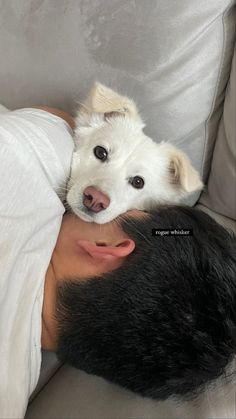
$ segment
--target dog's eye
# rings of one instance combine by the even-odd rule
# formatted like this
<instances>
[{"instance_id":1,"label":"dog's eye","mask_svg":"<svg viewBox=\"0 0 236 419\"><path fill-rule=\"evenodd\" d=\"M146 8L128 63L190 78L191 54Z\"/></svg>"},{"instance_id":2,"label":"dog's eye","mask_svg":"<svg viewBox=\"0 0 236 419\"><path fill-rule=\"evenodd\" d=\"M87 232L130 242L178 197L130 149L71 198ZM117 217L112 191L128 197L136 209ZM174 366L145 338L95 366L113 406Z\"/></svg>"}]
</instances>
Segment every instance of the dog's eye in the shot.
<instances>
[{"instance_id":1,"label":"dog's eye","mask_svg":"<svg viewBox=\"0 0 236 419\"><path fill-rule=\"evenodd\" d=\"M140 189L144 187L144 180L139 176L135 176L135 177L130 179L130 182L132 186L138 189Z\"/></svg>"},{"instance_id":2,"label":"dog's eye","mask_svg":"<svg viewBox=\"0 0 236 419\"><path fill-rule=\"evenodd\" d=\"M101 146L96 146L93 150L94 154L97 158L103 162L107 160L108 153L107 152L105 148Z\"/></svg>"}]
</instances>

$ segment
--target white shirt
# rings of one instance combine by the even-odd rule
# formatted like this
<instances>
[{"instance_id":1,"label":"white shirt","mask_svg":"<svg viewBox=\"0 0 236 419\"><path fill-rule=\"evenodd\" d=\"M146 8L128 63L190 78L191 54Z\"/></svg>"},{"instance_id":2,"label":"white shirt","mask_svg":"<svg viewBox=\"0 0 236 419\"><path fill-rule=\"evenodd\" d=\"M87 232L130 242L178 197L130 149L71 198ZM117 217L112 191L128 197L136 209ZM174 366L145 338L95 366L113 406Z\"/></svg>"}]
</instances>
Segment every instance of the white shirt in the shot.
<instances>
[{"instance_id":1,"label":"white shirt","mask_svg":"<svg viewBox=\"0 0 236 419\"><path fill-rule=\"evenodd\" d=\"M69 173L73 149L72 131L67 123L60 118L41 110L33 109L23 109L0 114L0 418L24 418L29 397L36 386L39 377L41 362L41 319L45 276L58 235L64 211L64 207L57 195L60 186L64 186Z\"/></svg>"}]
</instances>

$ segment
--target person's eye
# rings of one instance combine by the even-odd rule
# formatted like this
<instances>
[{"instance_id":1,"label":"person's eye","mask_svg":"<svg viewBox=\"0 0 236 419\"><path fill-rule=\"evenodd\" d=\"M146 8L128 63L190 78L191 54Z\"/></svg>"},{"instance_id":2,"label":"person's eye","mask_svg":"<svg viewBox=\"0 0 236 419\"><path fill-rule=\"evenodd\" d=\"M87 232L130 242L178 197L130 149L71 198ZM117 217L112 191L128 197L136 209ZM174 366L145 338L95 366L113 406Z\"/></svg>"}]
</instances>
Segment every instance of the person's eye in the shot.
<instances>
[{"instance_id":1,"label":"person's eye","mask_svg":"<svg viewBox=\"0 0 236 419\"><path fill-rule=\"evenodd\" d=\"M132 178L129 181L129 182L134 188L138 189L142 189L144 186L144 182L143 178L139 176L136 176Z\"/></svg>"},{"instance_id":2,"label":"person's eye","mask_svg":"<svg viewBox=\"0 0 236 419\"><path fill-rule=\"evenodd\" d=\"M103 162L107 160L108 154L107 150L103 147L101 146L96 146L93 150L95 157Z\"/></svg>"}]
</instances>

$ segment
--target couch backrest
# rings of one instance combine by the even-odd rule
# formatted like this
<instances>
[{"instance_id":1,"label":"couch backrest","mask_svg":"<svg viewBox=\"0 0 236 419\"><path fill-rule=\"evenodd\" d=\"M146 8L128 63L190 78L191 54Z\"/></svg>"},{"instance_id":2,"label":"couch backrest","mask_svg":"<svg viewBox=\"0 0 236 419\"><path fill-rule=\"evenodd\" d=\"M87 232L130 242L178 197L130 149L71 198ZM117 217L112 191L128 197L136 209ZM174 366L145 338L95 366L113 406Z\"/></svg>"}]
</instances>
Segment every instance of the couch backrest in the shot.
<instances>
[{"instance_id":1,"label":"couch backrest","mask_svg":"<svg viewBox=\"0 0 236 419\"><path fill-rule=\"evenodd\" d=\"M27 0L7 1L0 1L1 10L0 17L0 102L11 108L31 106L35 104L57 106L69 111L73 110L76 100L81 101L95 79L135 99L147 124L146 133L158 141L164 140L172 142L187 152L198 170L202 173L204 181L207 180L217 128L221 116L225 88L229 75L235 32L235 9L232 0L144 0L127 1L123 0L66 0L62 1L40 0ZM199 196L195 194L188 203L193 204Z\"/></svg>"},{"instance_id":2,"label":"couch backrest","mask_svg":"<svg viewBox=\"0 0 236 419\"><path fill-rule=\"evenodd\" d=\"M226 92L223 113L220 123L216 141L215 144L208 183L207 187L200 199L200 203L213 210L219 214L224 215L236 221L236 43L235 45L234 54L232 64L231 73Z\"/></svg>"}]
</instances>

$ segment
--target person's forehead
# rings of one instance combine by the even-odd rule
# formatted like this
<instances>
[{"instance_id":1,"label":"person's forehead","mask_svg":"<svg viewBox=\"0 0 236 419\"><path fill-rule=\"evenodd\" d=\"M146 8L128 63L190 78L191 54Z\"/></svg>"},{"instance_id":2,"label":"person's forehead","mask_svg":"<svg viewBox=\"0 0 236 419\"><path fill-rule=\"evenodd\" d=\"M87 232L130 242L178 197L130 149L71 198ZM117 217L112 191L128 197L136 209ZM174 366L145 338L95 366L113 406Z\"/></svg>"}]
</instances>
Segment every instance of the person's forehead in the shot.
<instances>
[{"instance_id":1,"label":"person's forehead","mask_svg":"<svg viewBox=\"0 0 236 419\"><path fill-rule=\"evenodd\" d=\"M121 224L119 223L123 220L137 219L141 219L145 217L148 217L148 212L140 210L134 209L130 210L129 210L124 213L121 214L113 220L105 224L100 225L100 227L103 225L108 227L116 225L117 226ZM99 226L99 224L96 224L96 226Z\"/></svg>"},{"instance_id":2,"label":"person's forehead","mask_svg":"<svg viewBox=\"0 0 236 419\"><path fill-rule=\"evenodd\" d=\"M146 217L148 216L148 213L141 210L133 209L132 209L120 215L115 219L107 223L103 224L97 224L93 222L92 223L88 223L88 222L83 220L79 217L76 215L72 213L68 213L63 216L68 219L69 219L70 223L73 223L74 228L77 224L82 226L83 224L83 228L89 229L96 230L98 229L103 230L104 227L117 226L117 222L121 221L123 218L128 219L132 218L134 219Z\"/></svg>"},{"instance_id":3,"label":"person's forehead","mask_svg":"<svg viewBox=\"0 0 236 419\"><path fill-rule=\"evenodd\" d=\"M118 218L118 219L127 218L125 219L131 218L136 219L140 218L148 217L148 212L140 210L134 209L133 209L121 214Z\"/></svg>"}]
</instances>

